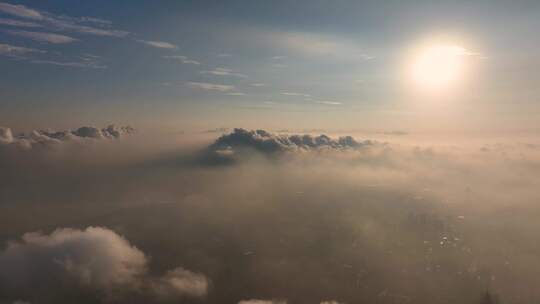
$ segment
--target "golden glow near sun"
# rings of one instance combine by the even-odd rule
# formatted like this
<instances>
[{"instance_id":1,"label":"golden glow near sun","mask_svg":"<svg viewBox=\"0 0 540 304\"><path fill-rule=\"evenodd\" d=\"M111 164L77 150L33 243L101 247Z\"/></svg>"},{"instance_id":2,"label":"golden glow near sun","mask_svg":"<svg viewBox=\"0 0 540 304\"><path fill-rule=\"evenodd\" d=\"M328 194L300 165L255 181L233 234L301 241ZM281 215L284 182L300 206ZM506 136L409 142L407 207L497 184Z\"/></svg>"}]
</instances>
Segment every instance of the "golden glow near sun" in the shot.
<instances>
[{"instance_id":1,"label":"golden glow near sun","mask_svg":"<svg viewBox=\"0 0 540 304\"><path fill-rule=\"evenodd\" d=\"M463 77L465 70L465 58L472 54L462 46L447 44L449 45L439 44L437 45L430 45L423 48L416 52L412 59L410 67L410 76L415 85L425 90L432 91L440 91L454 86Z\"/></svg>"}]
</instances>

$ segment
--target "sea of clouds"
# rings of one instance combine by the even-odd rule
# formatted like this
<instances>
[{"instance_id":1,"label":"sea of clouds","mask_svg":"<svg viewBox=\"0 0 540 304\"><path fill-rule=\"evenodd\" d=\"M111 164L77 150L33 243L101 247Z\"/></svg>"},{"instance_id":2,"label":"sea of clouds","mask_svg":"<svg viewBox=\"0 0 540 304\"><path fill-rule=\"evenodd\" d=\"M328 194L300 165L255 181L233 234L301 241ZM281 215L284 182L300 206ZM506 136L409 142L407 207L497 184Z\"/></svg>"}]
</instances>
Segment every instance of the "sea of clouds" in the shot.
<instances>
[{"instance_id":1,"label":"sea of clouds","mask_svg":"<svg viewBox=\"0 0 540 304\"><path fill-rule=\"evenodd\" d=\"M84 127L66 131L36 131L16 135L8 128L0 128L0 303L223 303L256 304L287 303L482 303L487 300L508 303L530 303L540 300L535 279L540 272L539 249L536 243L540 211L540 147L535 137L524 139L513 136L485 138L473 144L467 141L423 140L362 139L346 135L288 134L259 130L233 129L230 133L166 134L136 132L131 128L104 128Z\"/></svg>"}]
</instances>

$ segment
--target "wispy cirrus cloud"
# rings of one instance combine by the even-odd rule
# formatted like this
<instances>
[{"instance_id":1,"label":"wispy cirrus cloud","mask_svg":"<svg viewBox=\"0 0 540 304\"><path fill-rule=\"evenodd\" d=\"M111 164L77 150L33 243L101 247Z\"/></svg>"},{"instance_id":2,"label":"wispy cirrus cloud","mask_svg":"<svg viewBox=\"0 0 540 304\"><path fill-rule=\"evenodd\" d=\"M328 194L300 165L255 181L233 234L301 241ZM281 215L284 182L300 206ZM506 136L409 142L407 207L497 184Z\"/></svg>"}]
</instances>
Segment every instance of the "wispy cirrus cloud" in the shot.
<instances>
[{"instance_id":1,"label":"wispy cirrus cloud","mask_svg":"<svg viewBox=\"0 0 540 304\"><path fill-rule=\"evenodd\" d=\"M44 32L25 31L21 30L7 30L3 32L8 34L25 38L40 42L58 44L70 43L79 40L72 37L64 35L52 33Z\"/></svg>"},{"instance_id":2,"label":"wispy cirrus cloud","mask_svg":"<svg viewBox=\"0 0 540 304\"><path fill-rule=\"evenodd\" d=\"M23 5L15 5L3 2L0 2L0 12L10 15L18 17L32 20L39 23L38 25L51 30L73 32L100 36L123 37L129 35L129 32L110 28L112 22L106 20L90 17L73 17L62 15L58 15L48 12L36 10ZM20 24L18 26L26 26Z\"/></svg>"},{"instance_id":3,"label":"wispy cirrus cloud","mask_svg":"<svg viewBox=\"0 0 540 304\"><path fill-rule=\"evenodd\" d=\"M0 18L0 25L11 27L30 28L41 28L45 30L41 31L31 31L15 29L4 30L6 34L30 39L42 43L65 44L80 40L80 37L73 37L70 33L119 38L126 37L131 34L130 32L113 28L111 21L98 18L85 16L77 17L56 14L49 12L36 9L23 5L12 4L4 2L0 2L0 13L27 20L21 20L5 18ZM58 58L49 58L45 59L37 58L31 58L33 63L57 65L58 66L102 68L105 66L98 63L91 63L87 60L58 60ZM134 39L136 41L152 47L164 49L177 49L178 47L172 43L155 40ZM192 60L184 56L178 56L174 58L186 64L200 64L198 61ZM14 57L15 49L11 48L9 56ZM2 56L8 54L5 46ZM19 49L20 54L23 49Z\"/></svg>"},{"instance_id":4,"label":"wispy cirrus cloud","mask_svg":"<svg viewBox=\"0 0 540 304\"><path fill-rule=\"evenodd\" d=\"M64 33L73 33L97 36L121 38L128 36L130 32L112 28L112 21L87 16L75 17L55 14L50 12L39 10L23 5L16 5L3 2L0 2L0 13L27 20L23 20L4 18L0 18L0 25L11 27L26 28L39 28L43 31L32 31L16 29L4 30L4 33L14 36L20 37L43 43L58 44L68 44L81 39ZM48 52L36 49L6 44L0 45L0 55L25 60L27 63L72 68L78 68L103 69L108 67L101 62L101 57L84 53L78 56L66 56L58 52ZM47 56L41 55L45 53L49 54Z\"/></svg>"},{"instance_id":5,"label":"wispy cirrus cloud","mask_svg":"<svg viewBox=\"0 0 540 304\"><path fill-rule=\"evenodd\" d=\"M29 63L36 64L42 64L78 68L82 68L103 69L108 67L100 62L100 58L101 57L89 54L85 54L76 58L72 58L66 61L64 58L57 58L58 56L52 59L47 59L39 58L39 55L47 53L47 52L43 50L18 46L7 44L0 44L0 56L4 56L20 60L23 60Z\"/></svg>"},{"instance_id":6,"label":"wispy cirrus cloud","mask_svg":"<svg viewBox=\"0 0 540 304\"><path fill-rule=\"evenodd\" d=\"M311 97L311 95L309 94L294 92L283 92L280 94L287 96L292 96L307 97Z\"/></svg>"},{"instance_id":7,"label":"wispy cirrus cloud","mask_svg":"<svg viewBox=\"0 0 540 304\"><path fill-rule=\"evenodd\" d=\"M80 68L85 69L104 69L109 68L102 61L100 56L95 55L86 53L72 58L64 59L66 58L61 58L57 60L33 60L32 63L41 64L46 64L64 67Z\"/></svg>"},{"instance_id":8,"label":"wispy cirrus cloud","mask_svg":"<svg viewBox=\"0 0 540 304\"><path fill-rule=\"evenodd\" d=\"M343 103L334 101L326 100L314 100L313 96L309 94L296 92L282 92L281 95L295 97L303 97L304 100L314 102L312 103L323 105L336 106L343 105Z\"/></svg>"},{"instance_id":9,"label":"wispy cirrus cloud","mask_svg":"<svg viewBox=\"0 0 540 304\"><path fill-rule=\"evenodd\" d=\"M0 25L4 25L16 27L42 27L42 25L34 22L23 21L17 20L12 19L0 18Z\"/></svg>"},{"instance_id":10,"label":"wispy cirrus cloud","mask_svg":"<svg viewBox=\"0 0 540 304\"><path fill-rule=\"evenodd\" d=\"M58 30L73 32L98 36L123 37L130 35L128 31L109 29L111 28L99 28L78 24L76 22L88 22L83 20L88 20L88 17L76 18L68 18L64 17L63 19L49 19L47 20L53 29Z\"/></svg>"},{"instance_id":11,"label":"wispy cirrus cloud","mask_svg":"<svg viewBox=\"0 0 540 304\"><path fill-rule=\"evenodd\" d=\"M111 21L98 18L92 17L81 17L79 18L81 22L91 23L105 25L111 25L112 23Z\"/></svg>"},{"instance_id":12,"label":"wispy cirrus cloud","mask_svg":"<svg viewBox=\"0 0 540 304\"><path fill-rule=\"evenodd\" d=\"M26 18L38 20L44 19L44 16L38 11L27 7L23 5L13 5L8 3L0 2L0 12L23 18Z\"/></svg>"},{"instance_id":13,"label":"wispy cirrus cloud","mask_svg":"<svg viewBox=\"0 0 540 304\"><path fill-rule=\"evenodd\" d=\"M273 67L285 67L283 61L288 58L294 58L299 57L316 59L322 61L332 61L336 60L352 62L359 62L371 60L377 58L359 41L342 36L323 34L315 32L293 31L270 31L266 29L248 28L235 29L224 34L229 40L233 40L237 44L254 46L274 51L276 55L268 57L269 61L274 63Z\"/></svg>"},{"instance_id":14,"label":"wispy cirrus cloud","mask_svg":"<svg viewBox=\"0 0 540 304\"><path fill-rule=\"evenodd\" d=\"M200 72L203 74L208 74L218 76L229 76L243 78L247 78L247 75L235 72L233 70L226 68L216 68L212 70L202 71Z\"/></svg>"},{"instance_id":15,"label":"wispy cirrus cloud","mask_svg":"<svg viewBox=\"0 0 540 304\"><path fill-rule=\"evenodd\" d=\"M340 102L330 101L314 101L314 103L325 105L337 106L342 105L344 104Z\"/></svg>"},{"instance_id":16,"label":"wispy cirrus cloud","mask_svg":"<svg viewBox=\"0 0 540 304\"><path fill-rule=\"evenodd\" d=\"M45 53L45 51L37 49L23 47L11 45L9 44L0 44L0 55L17 58L21 58L24 57L29 54L34 53Z\"/></svg>"},{"instance_id":17,"label":"wispy cirrus cloud","mask_svg":"<svg viewBox=\"0 0 540 304\"><path fill-rule=\"evenodd\" d=\"M201 82L187 82L184 84L193 89L204 90L212 91L227 92L235 90L235 86L229 85L218 84Z\"/></svg>"},{"instance_id":18,"label":"wispy cirrus cloud","mask_svg":"<svg viewBox=\"0 0 540 304\"><path fill-rule=\"evenodd\" d=\"M190 59L186 56L178 55L172 55L170 56L162 56L162 58L176 60L182 63L183 64L190 64L198 65L202 64L198 61Z\"/></svg>"},{"instance_id":19,"label":"wispy cirrus cloud","mask_svg":"<svg viewBox=\"0 0 540 304\"><path fill-rule=\"evenodd\" d=\"M171 43L162 41L144 40L143 40L140 39L135 41L157 48L166 49L176 49L179 48L175 45Z\"/></svg>"},{"instance_id":20,"label":"wispy cirrus cloud","mask_svg":"<svg viewBox=\"0 0 540 304\"><path fill-rule=\"evenodd\" d=\"M108 67L107 66L99 63L100 62L94 61L85 61L87 60L79 61L69 61L65 62L52 60L32 60L31 63L40 64L46 64L60 66L78 68L104 69Z\"/></svg>"},{"instance_id":21,"label":"wispy cirrus cloud","mask_svg":"<svg viewBox=\"0 0 540 304\"><path fill-rule=\"evenodd\" d=\"M321 56L337 56L349 58L354 58L362 60L370 60L376 57L367 53L356 43L352 41L327 36L308 33L296 32L274 32L265 34L266 40L276 46L302 55Z\"/></svg>"}]
</instances>

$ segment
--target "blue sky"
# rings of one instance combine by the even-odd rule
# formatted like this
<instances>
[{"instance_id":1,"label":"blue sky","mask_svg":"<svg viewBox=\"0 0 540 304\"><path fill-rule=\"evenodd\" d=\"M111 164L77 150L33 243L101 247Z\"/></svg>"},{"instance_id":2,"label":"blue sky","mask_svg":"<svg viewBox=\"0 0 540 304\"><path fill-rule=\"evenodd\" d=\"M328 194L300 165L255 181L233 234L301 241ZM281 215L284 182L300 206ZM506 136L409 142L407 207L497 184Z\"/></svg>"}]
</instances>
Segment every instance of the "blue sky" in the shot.
<instances>
[{"instance_id":1,"label":"blue sky","mask_svg":"<svg viewBox=\"0 0 540 304\"><path fill-rule=\"evenodd\" d=\"M439 125L443 115L448 128L461 126L455 119L466 121L466 125L505 126L517 128L533 128L536 117L530 118L531 109L536 109L540 92L536 85L540 79L540 42L534 38L540 23L540 4L536 1L443 1L300 1L0 1L0 122L16 128L63 127L82 123L99 124L119 121L124 123L173 127L178 129L229 126L356 128L409 128ZM409 48L440 36L448 43L462 46L471 54L470 65L476 67L468 82L450 95L457 102L417 102L426 99L449 99L449 96L420 96L408 87L403 71Z\"/></svg>"}]
</instances>

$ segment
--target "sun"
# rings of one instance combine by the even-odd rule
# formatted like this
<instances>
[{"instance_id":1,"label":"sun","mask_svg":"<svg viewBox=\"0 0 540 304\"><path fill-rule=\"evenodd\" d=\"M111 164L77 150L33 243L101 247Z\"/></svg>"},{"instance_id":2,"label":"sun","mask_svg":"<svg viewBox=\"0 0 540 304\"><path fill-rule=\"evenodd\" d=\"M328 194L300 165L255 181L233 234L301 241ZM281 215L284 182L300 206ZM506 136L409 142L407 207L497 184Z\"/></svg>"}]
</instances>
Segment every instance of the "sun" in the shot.
<instances>
[{"instance_id":1,"label":"sun","mask_svg":"<svg viewBox=\"0 0 540 304\"><path fill-rule=\"evenodd\" d=\"M438 44L436 45L429 45L422 48L416 52L412 59L409 70L410 78L416 86L422 89L435 92L444 90L453 87L463 78L465 70L465 57L471 54L463 47L458 45L448 44Z\"/></svg>"}]
</instances>

